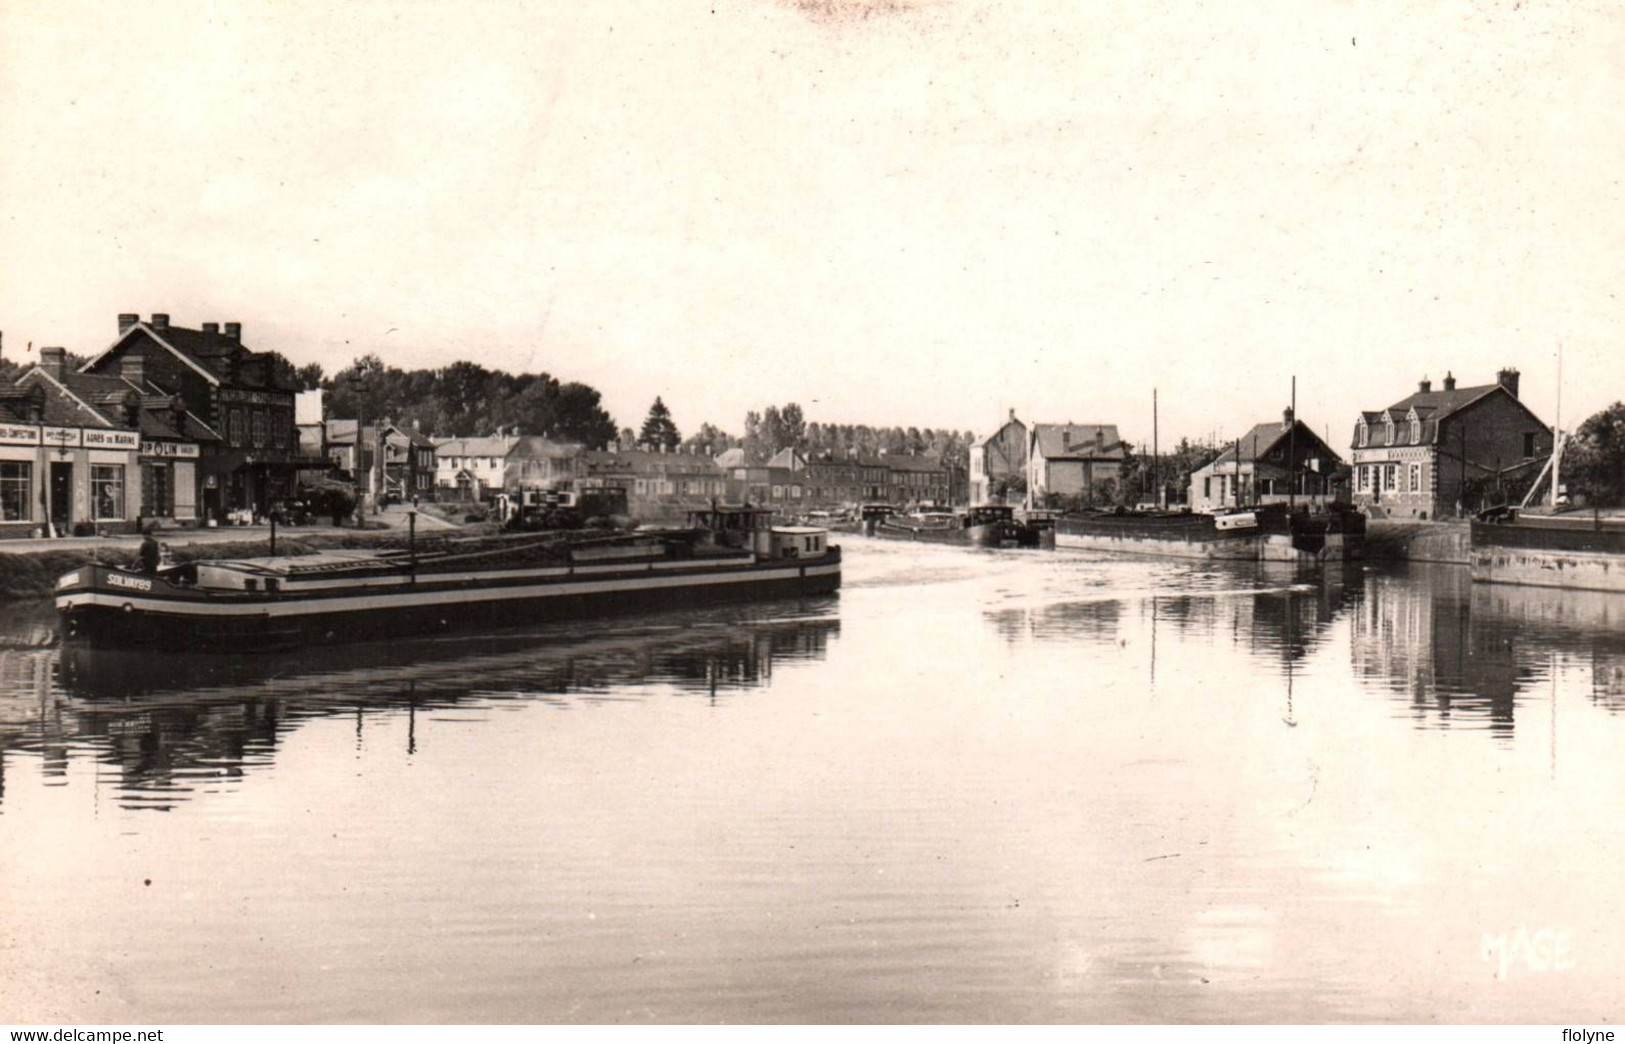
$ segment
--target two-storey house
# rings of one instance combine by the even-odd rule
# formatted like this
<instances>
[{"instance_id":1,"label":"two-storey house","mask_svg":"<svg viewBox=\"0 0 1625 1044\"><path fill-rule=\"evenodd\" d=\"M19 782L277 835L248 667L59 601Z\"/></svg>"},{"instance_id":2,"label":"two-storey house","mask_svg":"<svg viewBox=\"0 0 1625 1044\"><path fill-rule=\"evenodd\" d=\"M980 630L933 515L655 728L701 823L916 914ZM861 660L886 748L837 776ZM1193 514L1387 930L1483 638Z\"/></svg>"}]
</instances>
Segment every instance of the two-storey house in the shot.
<instances>
[{"instance_id":1,"label":"two-storey house","mask_svg":"<svg viewBox=\"0 0 1625 1044\"><path fill-rule=\"evenodd\" d=\"M1035 507L1045 507L1064 498L1092 498L1104 482L1119 480L1128 449L1119 436L1117 426L1110 424L1069 424L1038 423L1032 426L1029 434L1027 503Z\"/></svg>"},{"instance_id":2,"label":"two-storey house","mask_svg":"<svg viewBox=\"0 0 1625 1044\"><path fill-rule=\"evenodd\" d=\"M1526 479L1528 470L1540 467L1552 453L1553 433L1519 397L1519 372L1509 368L1500 371L1494 384L1458 388L1454 377L1448 373L1438 390L1425 378L1415 391L1382 410L1363 412L1355 426L1352 449L1353 477L1351 495L1353 502L1373 517L1426 520L1463 516L1493 502L1507 484Z\"/></svg>"},{"instance_id":3,"label":"two-storey house","mask_svg":"<svg viewBox=\"0 0 1625 1044\"><path fill-rule=\"evenodd\" d=\"M993 432L972 444L968 452L969 488L970 503L974 505L1017 502L1023 499L1028 465L1028 429L1011 408L1007 420Z\"/></svg>"}]
</instances>

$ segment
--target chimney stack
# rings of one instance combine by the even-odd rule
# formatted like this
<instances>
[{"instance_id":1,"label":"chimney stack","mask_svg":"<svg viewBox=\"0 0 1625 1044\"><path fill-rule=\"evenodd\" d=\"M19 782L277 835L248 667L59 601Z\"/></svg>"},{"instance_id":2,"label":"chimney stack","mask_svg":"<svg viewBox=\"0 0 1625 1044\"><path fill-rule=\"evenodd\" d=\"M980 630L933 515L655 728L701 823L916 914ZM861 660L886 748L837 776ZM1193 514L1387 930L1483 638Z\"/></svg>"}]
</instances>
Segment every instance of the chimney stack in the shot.
<instances>
[{"instance_id":1,"label":"chimney stack","mask_svg":"<svg viewBox=\"0 0 1625 1044\"><path fill-rule=\"evenodd\" d=\"M1420 393L1430 393L1432 385L1430 379L1424 377L1419 383L1418 387Z\"/></svg>"},{"instance_id":2,"label":"chimney stack","mask_svg":"<svg viewBox=\"0 0 1625 1044\"><path fill-rule=\"evenodd\" d=\"M201 331L206 334L218 335L220 330L219 324L215 322L204 322L201 327Z\"/></svg>"},{"instance_id":3,"label":"chimney stack","mask_svg":"<svg viewBox=\"0 0 1625 1044\"><path fill-rule=\"evenodd\" d=\"M139 314L131 313L119 313L118 318L119 335L122 335L140 322Z\"/></svg>"},{"instance_id":4,"label":"chimney stack","mask_svg":"<svg viewBox=\"0 0 1625 1044\"><path fill-rule=\"evenodd\" d=\"M226 322L224 325L224 336L231 341L240 343L242 327L239 322Z\"/></svg>"},{"instance_id":5,"label":"chimney stack","mask_svg":"<svg viewBox=\"0 0 1625 1044\"><path fill-rule=\"evenodd\" d=\"M150 322L150 326L155 330L163 330L168 328L170 316L166 313L153 313Z\"/></svg>"},{"instance_id":6,"label":"chimney stack","mask_svg":"<svg viewBox=\"0 0 1625 1044\"><path fill-rule=\"evenodd\" d=\"M1499 371L1497 376L1499 385L1507 390L1515 400L1519 397L1520 374L1516 368L1507 367Z\"/></svg>"},{"instance_id":7,"label":"chimney stack","mask_svg":"<svg viewBox=\"0 0 1625 1044\"><path fill-rule=\"evenodd\" d=\"M39 367L58 382L64 378L66 352L64 347L41 347Z\"/></svg>"},{"instance_id":8,"label":"chimney stack","mask_svg":"<svg viewBox=\"0 0 1625 1044\"><path fill-rule=\"evenodd\" d=\"M1283 410L1283 425L1290 428L1293 425L1295 418L1294 410L1289 406Z\"/></svg>"},{"instance_id":9,"label":"chimney stack","mask_svg":"<svg viewBox=\"0 0 1625 1044\"><path fill-rule=\"evenodd\" d=\"M1454 391L1456 386L1456 381L1452 373L1447 371L1447 374L1443 382L1443 391Z\"/></svg>"}]
</instances>

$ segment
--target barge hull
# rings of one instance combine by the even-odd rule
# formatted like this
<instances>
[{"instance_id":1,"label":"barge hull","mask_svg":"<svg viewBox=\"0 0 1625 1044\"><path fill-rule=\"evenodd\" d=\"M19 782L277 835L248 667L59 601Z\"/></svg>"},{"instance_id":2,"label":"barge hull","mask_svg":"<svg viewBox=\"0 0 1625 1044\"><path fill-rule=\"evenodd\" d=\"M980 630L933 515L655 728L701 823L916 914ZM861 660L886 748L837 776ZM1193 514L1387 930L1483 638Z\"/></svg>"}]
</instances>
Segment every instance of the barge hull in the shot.
<instances>
[{"instance_id":1,"label":"barge hull","mask_svg":"<svg viewBox=\"0 0 1625 1044\"><path fill-rule=\"evenodd\" d=\"M1470 550L1469 562L1472 580L1476 582L1625 593L1625 556L1614 553L1505 547L1500 546L1480 547Z\"/></svg>"},{"instance_id":2,"label":"barge hull","mask_svg":"<svg viewBox=\"0 0 1625 1044\"><path fill-rule=\"evenodd\" d=\"M516 575L507 583L435 584L432 577L382 590L340 590L318 597L299 595L243 600L182 601L120 591L73 592L59 597L66 638L101 645L183 650L249 650L520 626L598 616L736 601L787 599L832 594L840 587L840 559L837 551L818 560L680 575L650 571L635 575L525 579Z\"/></svg>"}]
</instances>

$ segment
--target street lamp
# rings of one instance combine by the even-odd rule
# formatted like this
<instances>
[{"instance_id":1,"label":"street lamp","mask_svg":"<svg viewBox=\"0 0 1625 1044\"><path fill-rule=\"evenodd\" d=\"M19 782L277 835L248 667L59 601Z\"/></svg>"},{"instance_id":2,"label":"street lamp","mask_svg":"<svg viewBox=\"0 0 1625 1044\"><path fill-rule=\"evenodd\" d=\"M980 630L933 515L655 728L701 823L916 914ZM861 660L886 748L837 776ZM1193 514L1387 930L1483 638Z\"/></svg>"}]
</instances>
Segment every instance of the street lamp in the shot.
<instances>
[{"instance_id":1,"label":"street lamp","mask_svg":"<svg viewBox=\"0 0 1625 1044\"><path fill-rule=\"evenodd\" d=\"M360 481L361 468L364 457L364 444L363 440L364 424L364 404L363 394L365 386L364 378L358 373L350 375L349 382L355 400L356 428L354 439L355 462L352 473L357 482L358 506L357 516L360 523L364 525L366 517L366 505L367 491ZM369 486L371 473L369 467L368 472Z\"/></svg>"}]
</instances>

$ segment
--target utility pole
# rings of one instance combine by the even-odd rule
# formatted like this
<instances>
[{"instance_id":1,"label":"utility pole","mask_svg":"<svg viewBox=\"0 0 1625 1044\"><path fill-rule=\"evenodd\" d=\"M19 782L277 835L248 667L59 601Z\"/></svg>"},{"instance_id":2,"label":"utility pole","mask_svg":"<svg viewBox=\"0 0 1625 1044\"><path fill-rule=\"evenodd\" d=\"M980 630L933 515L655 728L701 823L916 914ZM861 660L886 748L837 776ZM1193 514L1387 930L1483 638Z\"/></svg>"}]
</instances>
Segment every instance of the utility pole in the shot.
<instances>
[{"instance_id":1,"label":"utility pole","mask_svg":"<svg viewBox=\"0 0 1625 1044\"><path fill-rule=\"evenodd\" d=\"M1558 505L1562 442L1561 419L1562 369L1562 341L1558 345L1556 405L1556 415L1554 420L1551 487L1549 498L1551 508L1555 512Z\"/></svg>"},{"instance_id":2,"label":"utility pole","mask_svg":"<svg viewBox=\"0 0 1625 1044\"><path fill-rule=\"evenodd\" d=\"M356 403L356 428L354 440L356 458L352 474L357 478L358 506L358 521L364 526L366 518L366 498L367 492L360 482L360 478L365 449L364 432L364 417L363 380L358 374L349 379ZM371 478L369 467L368 476L368 486Z\"/></svg>"},{"instance_id":3,"label":"utility pole","mask_svg":"<svg viewBox=\"0 0 1625 1044\"><path fill-rule=\"evenodd\" d=\"M1296 379L1294 374L1291 380L1291 391L1289 431L1289 453L1288 458L1289 480L1289 513L1295 510L1295 497L1298 480L1298 469L1295 451L1295 433L1297 424L1296 409Z\"/></svg>"},{"instance_id":4,"label":"utility pole","mask_svg":"<svg viewBox=\"0 0 1625 1044\"><path fill-rule=\"evenodd\" d=\"M1153 394L1153 449L1152 472L1154 496L1154 502L1159 510L1163 507L1163 493L1160 481L1160 454L1158 420L1158 393L1154 387Z\"/></svg>"}]
</instances>

